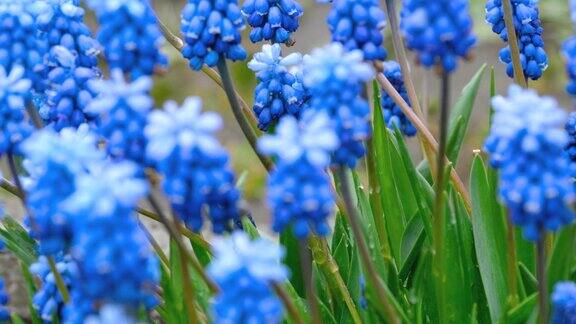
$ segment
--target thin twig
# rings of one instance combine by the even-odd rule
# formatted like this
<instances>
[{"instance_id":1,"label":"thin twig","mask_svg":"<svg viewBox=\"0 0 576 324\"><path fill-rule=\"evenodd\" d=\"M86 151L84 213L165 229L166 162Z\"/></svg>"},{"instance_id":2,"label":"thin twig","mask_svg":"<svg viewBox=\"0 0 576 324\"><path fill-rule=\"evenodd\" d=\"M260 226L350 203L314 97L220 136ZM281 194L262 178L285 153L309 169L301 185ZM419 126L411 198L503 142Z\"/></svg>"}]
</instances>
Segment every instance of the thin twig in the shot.
<instances>
[{"instance_id":1,"label":"thin twig","mask_svg":"<svg viewBox=\"0 0 576 324\"><path fill-rule=\"evenodd\" d=\"M518 41L514 24L513 12L512 5L510 0L503 0L502 2L504 14L504 18L508 40L508 45L510 49L513 66L514 71L513 71L515 82L523 87L527 87L527 81L524 75L520 57L520 51Z\"/></svg>"}]
</instances>

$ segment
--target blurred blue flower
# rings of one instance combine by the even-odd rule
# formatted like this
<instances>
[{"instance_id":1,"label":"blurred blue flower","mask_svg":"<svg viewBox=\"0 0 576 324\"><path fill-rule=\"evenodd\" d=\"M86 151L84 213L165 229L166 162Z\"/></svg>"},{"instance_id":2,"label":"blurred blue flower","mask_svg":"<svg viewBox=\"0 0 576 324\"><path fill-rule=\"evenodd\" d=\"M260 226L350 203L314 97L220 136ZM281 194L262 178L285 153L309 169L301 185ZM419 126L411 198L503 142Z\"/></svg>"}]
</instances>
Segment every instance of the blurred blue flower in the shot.
<instances>
[{"instance_id":1,"label":"blurred blue flower","mask_svg":"<svg viewBox=\"0 0 576 324\"><path fill-rule=\"evenodd\" d=\"M131 324L135 324L140 323L137 319L137 314L134 314L134 310L128 309L122 305L114 304L104 304L101 308L98 314L93 314L86 318L85 324L107 324L112 323Z\"/></svg>"},{"instance_id":2,"label":"blurred blue flower","mask_svg":"<svg viewBox=\"0 0 576 324\"><path fill-rule=\"evenodd\" d=\"M182 51L183 56L189 60L190 67L195 70L200 70L203 65L215 66L221 57L235 61L246 59L247 54L245 49L241 46L241 35L240 31L245 27L244 19L236 0L189 0L187 5L183 8L181 23L181 31L184 37L185 45Z\"/></svg>"},{"instance_id":3,"label":"blurred blue flower","mask_svg":"<svg viewBox=\"0 0 576 324\"><path fill-rule=\"evenodd\" d=\"M563 42L561 50L563 58L564 58L566 67L565 67L568 77L568 85L566 86L566 90L571 96L576 96L576 36L572 36Z\"/></svg>"},{"instance_id":4,"label":"blurred blue flower","mask_svg":"<svg viewBox=\"0 0 576 324\"><path fill-rule=\"evenodd\" d=\"M87 125L82 125L77 130L70 128L65 128L58 133L48 128L36 132L22 144L22 150L26 159L24 163L28 176L23 183L27 196L27 204L32 215L30 214L31 236L39 240L39 253L45 255L54 255L67 249L71 242L72 236L71 220L62 207L63 203L75 190L75 184L74 180L77 175L86 173L93 164L101 163L104 156L97 148L96 137L90 131Z\"/></svg>"},{"instance_id":5,"label":"blurred blue flower","mask_svg":"<svg viewBox=\"0 0 576 324\"><path fill-rule=\"evenodd\" d=\"M278 126L276 135L268 135L261 138L258 142L260 151L269 155L275 155L279 158L277 165L270 175L268 185L267 201L273 211L273 230L280 233L291 225L295 235L299 238L306 238L310 233L310 228L316 234L324 236L329 234L330 230L327 220L333 213L335 200L325 168L329 165L332 152L338 147L338 137L334 130L332 122L326 113L322 111L318 112L306 111L300 124L294 117L288 116L282 118Z\"/></svg>"},{"instance_id":6,"label":"blurred blue flower","mask_svg":"<svg viewBox=\"0 0 576 324\"><path fill-rule=\"evenodd\" d=\"M215 323L280 323L283 318L283 306L270 287L271 283L282 284L289 276L288 269L281 263L285 253L281 246L261 238L252 242L244 232L236 231L228 237L216 240L213 245L214 251L214 258L207 268L208 275L222 288L220 292L215 298L212 308Z\"/></svg>"},{"instance_id":7,"label":"blurred blue flower","mask_svg":"<svg viewBox=\"0 0 576 324\"><path fill-rule=\"evenodd\" d=\"M49 71L47 78L46 101L39 108L39 115L44 121L52 126L56 131L68 127L77 127L85 123L90 123L94 121L97 115L89 113L85 108L92 100L94 96L93 92L88 86L88 82L100 76L97 68L88 68L77 65L77 55L62 46L53 46L50 51L48 61Z\"/></svg>"},{"instance_id":8,"label":"blurred blue flower","mask_svg":"<svg viewBox=\"0 0 576 324\"><path fill-rule=\"evenodd\" d=\"M321 48L314 49L310 55L305 56L302 70L304 74L303 78L304 84L309 90L312 97L310 104L310 109L318 111L325 111L333 121L336 132L339 137L340 146L333 155L332 160L333 164L347 165L351 167L355 166L358 159L365 154L364 142L370 135L370 108L365 100L360 97L364 81L365 82L373 78L374 72L370 65L364 62L362 52L358 50L348 52L340 43L333 43Z\"/></svg>"},{"instance_id":9,"label":"blurred blue flower","mask_svg":"<svg viewBox=\"0 0 576 324\"><path fill-rule=\"evenodd\" d=\"M467 58L476 42L476 38L473 33L473 22L469 12L469 5L467 0L438 0L434 1L422 0L404 0L401 15L400 29L406 41L406 46L416 54L419 63L426 67L440 66L449 73L457 69L458 58Z\"/></svg>"},{"instance_id":10,"label":"blurred blue flower","mask_svg":"<svg viewBox=\"0 0 576 324\"><path fill-rule=\"evenodd\" d=\"M32 133L33 128L26 119L25 110L27 102L28 94L31 89L31 81L24 79L25 69L17 64L9 73L0 65L0 157L6 153L18 153L18 145Z\"/></svg>"},{"instance_id":11,"label":"blurred blue flower","mask_svg":"<svg viewBox=\"0 0 576 324\"><path fill-rule=\"evenodd\" d=\"M414 136L417 131L416 129L401 109L388 94L387 92L382 91L382 111L386 124L389 129L394 129L395 125L405 136ZM406 103L410 104L407 92L404 83L401 69L398 63L394 61L388 61L383 63L384 67L383 73L402 97Z\"/></svg>"},{"instance_id":12,"label":"blurred blue flower","mask_svg":"<svg viewBox=\"0 0 576 324\"><path fill-rule=\"evenodd\" d=\"M0 321L4 322L8 322L11 318L10 314L10 310L8 306L9 302L9 297L6 291L5 283L3 278L1 276L0 278Z\"/></svg>"},{"instance_id":13,"label":"blurred blue flower","mask_svg":"<svg viewBox=\"0 0 576 324\"><path fill-rule=\"evenodd\" d=\"M385 60L388 55L383 45L383 31L386 26L386 17L377 0L335 0L327 19L328 25L332 35L332 41L341 43L347 51L358 50L362 50L365 60Z\"/></svg>"},{"instance_id":14,"label":"blurred blue flower","mask_svg":"<svg viewBox=\"0 0 576 324\"><path fill-rule=\"evenodd\" d=\"M499 195L509 210L512 221L523 229L524 236L530 240L539 240L541 231L554 230L573 221L574 215L570 205L576 201L571 175L570 160L563 150L569 139L563 128L567 116L552 97L539 97L534 90L525 90L513 84L509 90L508 97L497 96L493 100L494 114L491 132L485 143L485 149L490 155L491 164L499 170L500 182Z\"/></svg>"},{"instance_id":15,"label":"blurred blue flower","mask_svg":"<svg viewBox=\"0 0 576 324\"><path fill-rule=\"evenodd\" d=\"M568 135L568 140L566 145L565 150L571 162L571 168L573 177L576 177L576 112L572 112L569 116L567 121L565 125L565 129Z\"/></svg>"},{"instance_id":16,"label":"blurred blue flower","mask_svg":"<svg viewBox=\"0 0 576 324\"><path fill-rule=\"evenodd\" d=\"M44 90L44 83L39 72L44 69L44 55L48 50L48 43L40 38L37 32L35 23L36 17L30 10L33 6L34 0L2 0L0 3L0 65L7 71L12 70L15 66L20 65L24 70L25 79L31 80L33 89L40 92Z\"/></svg>"},{"instance_id":17,"label":"blurred blue flower","mask_svg":"<svg viewBox=\"0 0 576 324\"><path fill-rule=\"evenodd\" d=\"M246 0L242 6L242 12L247 18L248 24L253 28L250 34L250 40L254 43L264 40L274 43L292 43L291 34L296 31L299 26L299 19L303 13L303 9L299 2L295 0Z\"/></svg>"},{"instance_id":18,"label":"blurred blue flower","mask_svg":"<svg viewBox=\"0 0 576 324\"><path fill-rule=\"evenodd\" d=\"M534 80L539 79L548 65L548 59L544 49L544 42L542 37L543 29L539 15L538 0L511 0L514 24L520 52L520 59L525 77ZM486 6L486 20L492 27L492 31L500 36L504 42L508 42L508 36L504 20L504 13L502 5L502 0L488 0ZM506 71L509 77L513 77L514 73L510 49L508 46L501 50L499 55L502 62L507 64Z\"/></svg>"},{"instance_id":19,"label":"blurred blue flower","mask_svg":"<svg viewBox=\"0 0 576 324\"><path fill-rule=\"evenodd\" d=\"M254 105L253 109L259 121L258 126L261 130L267 130L271 125L279 120L282 116L287 115L299 116L305 99L305 94L303 89L295 75L288 70L289 67L300 63L302 59L301 53L293 53L284 58L281 55L281 48L279 44L264 44L261 52L254 54L254 58L248 63L248 68L255 72L258 80L258 84L255 89L254 94Z\"/></svg>"},{"instance_id":20,"label":"blurred blue flower","mask_svg":"<svg viewBox=\"0 0 576 324\"><path fill-rule=\"evenodd\" d=\"M576 284L573 282L560 282L555 285L554 290L551 297L551 301L553 306L553 315L552 320L553 324L571 324L576 323Z\"/></svg>"},{"instance_id":21,"label":"blurred blue flower","mask_svg":"<svg viewBox=\"0 0 576 324\"><path fill-rule=\"evenodd\" d=\"M154 103L150 95L152 80L148 77L141 77L130 83L125 81L121 70L112 70L110 80L95 80L89 83L89 88L98 95L86 108L88 112L100 115L101 119L96 131L105 139L108 154L115 159L128 159L138 164L143 164L145 159L146 139L144 133L148 113L152 110Z\"/></svg>"},{"instance_id":22,"label":"blurred blue flower","mask_svg":"<svg viewBox=\"0 0 576 324\"><path fill-rule=\"evenodd\" d=\"M89 0L89 5L95 10L99 23L100 29L98 33L98 39L103 46L106 59L112 69L120 69L134 80L142 76L151 76L157 68L165 68L168 64L168 59L160 50L165 40L158 26L158 22L149 0L114 0L110 1L94 0Z\"/></svg>"},{"instance_id":23,"label":"blurred blue flower","mask_svg":"<svg viewBox=\"0 0 576 324\"><path fill-rule=\"evenodd\" d=\"M208 215L212 223L212 228L215 233L221 233L229 229L233 223L239 220L238 202L240 197L240 192L236 189L234 176L228 164L228 154L214 136L215 132L221 128L222 120L216 113L208 112L202 113L200 99L196 97L187 98L181 108L174 102L168 102L162 111L156 110L149 114L148 124L145 129L145 134L148 141L146 152L146 156L163 176L163 188L175 212L189 228L195 231L201 230L203 222L202 214L203 207L207 207Z\"/></svg>"}]
</instances>

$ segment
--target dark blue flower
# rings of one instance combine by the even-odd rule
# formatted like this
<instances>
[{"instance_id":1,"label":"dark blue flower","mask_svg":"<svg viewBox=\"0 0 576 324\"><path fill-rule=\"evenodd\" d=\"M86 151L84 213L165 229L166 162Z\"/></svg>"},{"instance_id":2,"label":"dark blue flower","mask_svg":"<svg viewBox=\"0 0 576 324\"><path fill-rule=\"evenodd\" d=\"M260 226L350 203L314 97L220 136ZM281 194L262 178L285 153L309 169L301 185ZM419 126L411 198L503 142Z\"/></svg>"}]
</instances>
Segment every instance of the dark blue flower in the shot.
<instances>
[{"instance_id":1,"label":"dark blue flower","mask_svg":"<svg viewBox=\"0 0 576 324\"><path fill-rule=\"evenodd\" d=\"M203 224L203 211L207 211L214 233L221 233L231 228L240 218L238 208L240 194L235 185L235 178L230 168L228 154L212 134L221 128L222 121L217 114L209 112L203 113L201 109L201 102L199 98L191 97L186 100L181 108L174 102L168 102L162 110L153 111L149 116L149 122L145 130L145 134L148 141L146 155L163 177L163 188L170 201L174 211L188 227L195 231L200 231Z\"/></svg>"},{"instance_id":2,"label":"dark blue flower","mask_svg":"<svg viewBox=\"0 0 576 324\"><path fill-rule=\"evenodd\" d=\"M491 164L500 171L499 195L508 208L512 221L522 228L525 237L530 240L539 240L544 230L556 230L562 226L570 223L575 219L570 205L576 201L569 158L564 151L568 139L563 127L567 116L552 97L539 97L535 91L523 89L513 84L509 91L508 97L495 97L492 102L495 111L490 135L485 142L485 149L490 155Z\"/></svg>"},{"instance_id":3,"label":"dark blue flower","mask_svg":"<svg viewBox=\"0 0 576 324\"><path fill-rule=\"evenodd\" d=\"M576 323L576 284L573 282L560 282L555 285L554 290L551 297L551 301L553 306L553 316L552 320L553 324L571 324Z\"/></svg>"},{"instance_id":4,"label":"dark blue flower","mask_svg":"<svg viewBox=\"0 0 576 324\"><path fill-rule=\"evenodd\" d=\"M571 161L572 173L573 176L576 176L576 112L572 112L569 116L567 121L565 125L565 129L568 135L568 141L565 149L568 156Z\"/></svg>"},{"instance_id":5,"label":"dark blue flower","mask_svg":"<svg viewBox=\"0 0 576 324\"><path fill-rule=\"evenodd\" d=\"M285 253L281 246L261 238L252 242L244 232L237 231L228 237L214 241L214 258L207 268L207 273L221 289L219 294L215 296L212 311L214 322L219 324L230 323L281 323L283 318L283 308L282 303L270 288L270 284L280 284L287 280L289 274L287 269L282 263L282 259Z\"/></svg>"},{"instance_id":6,"label":"dark blue flower","mask_svg":"<svg viewBox=\"0 0 576 324\"><path fill-rule=\"evenodd\" d=\"M142 76L151 76L157 68L165 68L168 64L167 57L159 51L165 40L159 28L157 19L150 4L149 0L126 0L112 1L90 0L89 4L95 10L99 23L100 29L98 33L98 39L104 48L104 53L107 61L112 69L120 69L134 80Z\"/></svg>"},{"instance_id":7,"label":"dark blue flower","mask_svg":"<svg viewBox=\"0 0 576 324\"><path fill-rule=\"evenodd\" d=\"M153 100L150 95L152 80L148 77L143 76L130 83L125 81L121 70L113 70L109 81L97 80L90 83L90 87L98 96L87 106L86 110L92 113L100 115L101 119L97 129L98 133L105 139L108 154L115 159L128 159L140 165L144 163L146 142L144 131L147 121L147 114L153 109Z\"/></svg>"},{"instance_id":8,"label":"dark blue flower","mask_svg":"<svg viewBox=\"0 0 576 324\"><path fill-rule=\"evenodd\" d=\"M332 43L326 47L313 50L311 54L304 57L304 64L302 70L304 74L304 84L309 90L312 97L310 103L310 109L318 111L325 111L333 121L336 132L339 137L340 146L334 153L332 159L333 164L355 166L358 159L365 154L364 140L370 137L370 108L367 102L360 97L363 83L371 79L374 73L369 64L363 62L362 51L356 50L349 52L339 43Z\"/></svg>"},{"instance_id":9,"label":"dark blue flower","mask_svg":"<svg viewBox=\"0 0 576 324\"><path fill-rule=\"evenodd\" d=\"M250 40L254 43L264 40L274 43L291 43L291 34L296 31L299 25L299 19L303 13L303 8L296 0L246 0L242 6L242 12L247 18L248 24L253 28L250 34Z\"/></svg>"},{"instance_id":10,"label":"dark blue flower","mask_svg":"<svg viewBox=\"0 0 576 324\"><path fill-rule=\"evenodd\" d=\"M565 60L566 68L565 66L568 77L568 84L566 87L566 91L571 95L576 96L576 36L572 36L565 41L562 45L562 54Z\"/></svg>"},{"instance_id":11,"label":"dark blue flower","mask_svg":"<svg viewBox=\"0 0 576 324\"><path fill-rule=\"evenodd\" d=\"M84 67L76 65L79 61L76 55L65 47L61 46L55 46L51 48L48 60L48 65L49 71L47 78L46 101L39 106L39 114L42 119L56 130L60 130L67 127L77 127L85 123L90 123L96 119L97 115L89 113L86 108L92 100L94 96L93 92L88 86L88 82L98 77L99 73L97 69Z\"/></svg>"},{"instance_id":12,"label":"dark blue flower","mask_svg":"<svg viewBox=\"0 0 576 324\"><path fill-rule=\"evenodd\" d=\"M382 111L386 124L389 129L396 127L404 134L407 136L414 136L417 131L410 121L405 115L400 108L388 94L387 92L382 91ZM384 62L384 68L383 72L385 76L392 84L405 101L410 104L407 92L404 83L401 69L398 63L394 61Z\"/></svg>"},{"instance_id":13,"label":"dark blue flower","mask_svg":"<svg viewBox=\"0 0 576 324\"><path fill-rule=\"evenodd\" d=\"M469 5L467 0L404 0L401 15L400 27L408 48L416 53L419 63L426 67L430 67L438 65L442 66L446 71L451 72L457 68L458 58L465 58L469 56L470 51L476 42L476 38L473 34L473 23L469 11Z\"/></svg>"},{"instance_id":14,"label":"dark blue flower","mask_svg":"<svg viewBox=\"0 0 576 324\"><path fill-rule=\"evenodd\" d=\"M544 49L544 42L542 36L543 28L539 17L538 0L511 0L513 14L514 26L520 51L520 59L525 77L534 80L539 79L548 65L548 59ZM500 36L504 42L508 42L508 36L505 24L502 4L502 0L488 0L486 7L486 20L492 27L492 31ZM509 77L513 77L514 72L510 50L510 45L500 51L500 58L507 66L506 71Z\"/></svg>"},{"instance_id":15,"label":"dark blue flower","mask_svg":"<svg viewBox=\"0 0 576 324\"><path fill-rule=\"evenodd\" d=\"M281 55L281 48L279 44L270 45L266 44L262 47L262 51L255 54L253 59L248 63L248 67L255 72L258 80L258 84L254 92L254 110L259 122L258 127L262 130L267 130L271 125L279 120L282 116L286 115L299 116L306 99L301 83L294 74L288 71L288 67L300 63L302 59L301 53L293 53L284 58Z\"/></svg>"},{"instance_id":16,"label":"dark blue flower","mask_svg":"<svg viewBox=\"0 0 576 324\"><path fill-rule=\"evenodd\" d=\"M189 60L190 67L195 70L200 70L202 65L215 66L220 58L226 58L234 61L246 59L247 55L245 50L241 45L241 36L240 32L245 26L244 20L236 0L189 0L182 13L181 26L181 31L184 37L185 45L182 51L183 56Z\"/></svg>"},{"instance_id":17,"label":"dark blue flower","mask_svg":"<svg viewBox=\"0 0 576 324\"><path fill-rule=\"evenodd\" d=\"M0 321L4 322L8 322L11 318L10 314L10 310L8 306L9 301L9 297L5 289L5 284L3 278L0 277Z\"/></svg>"},{"instance_id":18,"label":"dark blue flower","mask_svg":"<svg viewBox=\"0 0 576 324\"><path fill-rule=\"evenodd\" d=\"M335 0L327 19L330 30L332 34L332 41L341 43L349 51L358 49L363 52L365 60L385 60L387 56L387 52L383 46L383 30L386 25L386 17L377 0Z\"/></svg>"}]
</instances>

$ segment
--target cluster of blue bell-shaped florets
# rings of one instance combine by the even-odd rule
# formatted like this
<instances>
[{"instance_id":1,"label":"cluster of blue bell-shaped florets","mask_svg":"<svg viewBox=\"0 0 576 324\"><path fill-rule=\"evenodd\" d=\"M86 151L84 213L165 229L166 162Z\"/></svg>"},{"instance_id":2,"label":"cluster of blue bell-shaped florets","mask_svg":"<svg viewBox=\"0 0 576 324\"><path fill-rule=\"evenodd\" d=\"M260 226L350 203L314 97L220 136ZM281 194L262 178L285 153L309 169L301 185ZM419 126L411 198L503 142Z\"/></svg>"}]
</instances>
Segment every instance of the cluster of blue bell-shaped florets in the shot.
<instances>
[{"instance_id":1,"label":"cluster of blue bell-shaped florets","mask_svg":"<svg viewBox=\"0 0 576 324\"><path fill-rule=\"evenodd\" d=\"M341 43L348 50L362 50L365 60L385 60L387 56L387 52L383 46L383 30L386 25L386 17L377 0L335 0L327 19L330 30L332 34L332 40Z\"/></svg>"},{"instance_id":2,"label":"cluster of blue bell-shaped florets","mask_svg":"<svg viewBox=\"0 0 576 324\"><path fill-rule=\"evenodd\" d=\"M229 166L229 158L227 153L215 137L213 133L221 128L222 120L217 114L209 112L203 113L201 109L202 105L199 98L191 97L186 100L180 109L175 102L168 102L162 111L154 111L149 114L149 121L145 131L147 142L146 155L149 160L164 178L162 187L168 197L174 211L188 227L195 231L200 231L203 224L203 215L205 210L212 223L212 229L216 234L232 229L234 225L240 218L238 207L240 194L235 185L235 178Z\"/></svg>"},{"instance_id":3,"label":"cluster of blue bell-shaped florets","mask_svg":"<svg viewBox=\"0 0 576 324\"><path fill-rule=\"evenodd\" d=\"M95 11L99 23L98 40L103 47L106 60L111 69L120 69L132 79L152 75L156 69L163 68L169 64L167 58L160 50L165 40L159 28L157 19L154 13L149 0L123 0L113 1L89 0L89 4Z\"/></svg>"},{"instance_id":4,"label":"cluster of blue bell-shaped florets","mask_svg":"<svg viewBox=\"0 0 576 324\"><path fill-rule=\"evenodd\" d=\"M0 279L0 321L5 322L9 321L10 319L10 311L8 307L9 299L9 297L5 289L5 285L4 280L1 276ZM0 252L4 251L5 246L4 242L0 239Z\"/></svg>"},{"instance_id":5,"label":"cluster of blue bell-shaped florets","mask_svg":"<svg viewBox=\"0 0 576 324\"><path fill-rule=\"evenodd\" d=\"M204 64L211 66L215 66L220 58L234 60L244 60L247 56L246 50L241 46L241 36L240 32L245 26L244 20L241 12L236 0L190 0L182 12L181 27L181 31L185 41L185 45L182 51L183 56L189 60L190 67L195 70L200 70Z\"/></svg>"},{"instance_id":6,"label":"cluster of blue bell-shaped florets","mask_svg":"<svg viewBox=\"0 0 576 324\"><path fill-rule=\"evenodd\" d=\"M520 52L520 59L525 77L534 80L539 79L548 65L548 59L544 47L544 42L542 36L543 30L539 15L538 4L538 0L512 0L513 19ZM486 7L487 16L486 17L487 22L492 25L492 30L505 42L509 41L504 19L504 11L502 5L502 0L488 0ZM513 77L514 72L511 54L509 45L500 51L500 59L508 65L506 71L509 77Z\"/></svg>"},{"instance_id":7,"label":"cluster of blue bell-shaped florets","mask_svg":"<svg viewBox=\"0 0 576 324\"><path fill-rule=\"evenodd\" d=\"M46 99L43 104L39 106L39 114L43 121L58 130L68 127L77 127L84 123L91 123L97 116L86 111L86 108L94 97L94 94L88 86L89 81L98 77L99 73L97 69L78 65L77 54L62 46L55 46L50 49L48 57L48 69L47 80Z\"/></svg>"},{"instance_id":8,"label":"cluster of blue bell-shaped florets","mask_svg":"<svg viewBox=\"0 0 576 324\"><path fill-rule=\"evenodd\" d=\"M563 56L565 60L565 67L568 77L568 83L566 87L566 91L571 95L576 96L576 36L572 36L563 42L561 50Z\"/></svg>"},{"instance_id":9,"label":"cluster of blue bell-shaped florets","mask_svg":"<svg viewBox=\"0 0 576 324\"><path fill-rule=\"evenodd\" d=\"M551 301L553 308L552 323L557 324L565 324L576 323L576 283L567 281L563 282L560 282L555 285L554 290L551 296Z\"/></svg>"},{"instance_id":10,"label":"cluster of blue bell-shaped florets","mask_svg":"<svg viewBox=\"0 0 576 324\"><path fill-rule=\"evenodd\" d=\"M255 72L258 80L258 84L255 89L254 94L254 105L253 109L258 119L258 127L262 130L267 130L271 125L279 120L282 116L286 115L299 116L306 98L302 85L294 74L289 71L289 67L301 62L302 56L298 53L293 53L284 58L281 55L281 48L279 44L275 44L269 45L267 44L262 46L262 52L255 53L253 59L248 63L248 67Z\"/></svg>"},{"instance_id":11,"label":"cluster of blue bell-shaped florets","mask_svg":"<svg viewBox=\"0 0 576 324\"><path fill-rule=\"evenodd\" d=\"M452 72L457 68L458 58L466 58L476 42L476 38L473 33L473 22L469 12L469 5L467 0L405 0L401 12L401 20L400 27L408 48L416 53L419 63L426 67L441 66L446 72Z\"/></svg>"},{"instance_id":12,"label":"cluster of blue bell-shaped florets","mask_svg":"<svg viewBox=\"0 0 576 324\"><path fill-rule=\"evenodd\" d=\"M572 163L572 175L576 177L576 112L572 112L569 116L567 121L565 125L565 129L568 135L568 139L567 144L565 148L567 154Z\"/></svg>"},{"instance_id":13,"label":"cluster of blue bell-shaped florets","mask_svg":"<svg viewBox=\"0 0 576 324\"><path fill-rule=\"evenodd\" d=\"M508 208L512 221L523 229L524 236L530 240L540 240L545 230L556 230L560 227L573 221L575 216L570 206L576 201L570 161L564 150L568 139L563 127L567 116L552 97L539 97L535 91L523 89L516 85L512 85L507 98L499 96L493 99L494 115L490 134L485 143L485 148L490 154L491 164L498 169L500 178L499 195Z\"/></svg>"},{"instance_id":14,"label":"cluster of blue bell-shaped florets","mask_svg":"<svg viewBox=\"0 0 576 324\"><path fill-rule=\"evenodd\" d=\"M50 323L54 317L62 318L65 303L57 286L56 279L50 268L48 258L44 256L40 256L37 261L30 266L30 273L40 280L41 284L39 288L34 295L32 300L33 306L43 320ZM69 255L64 256L59 256L55 258L55 265L67 288L71 290L73 286L72 279L75 268Z\"/></svg>"},{"instance_id":15,"label":"cluster of blue bell-shaped florets","mask_svg":"<svg viewBox=\"0 0 576 324\"><path fill-rule=\"evenodd\" d=\"M242 12L247 18L248 24L253 28L250 34L250 40L255 43L264 40L274 43L292 43L291 34L296 31L299 25L299 19L303 13L303 8L296 0L246 0L242 6Z\"/></svg>"},{"instance_id":16,"label":"cluster of blue bell-shaped florets","mask_svg":"<svg viewBox=\"0 0 576 324\"><path fill-rule=\"evenodd\" d=\"M389 129L394 129L396 126L405 136L414 136L417 131L416 129L401 109L385 91L382 91L382 110L386 124ZM405 102L410 103L402 76L402 72L399 64L394 61L387 61L383 63L383 74L390 82L394 87L397 92L401 95Z\"/></svg>"}]
</instances>

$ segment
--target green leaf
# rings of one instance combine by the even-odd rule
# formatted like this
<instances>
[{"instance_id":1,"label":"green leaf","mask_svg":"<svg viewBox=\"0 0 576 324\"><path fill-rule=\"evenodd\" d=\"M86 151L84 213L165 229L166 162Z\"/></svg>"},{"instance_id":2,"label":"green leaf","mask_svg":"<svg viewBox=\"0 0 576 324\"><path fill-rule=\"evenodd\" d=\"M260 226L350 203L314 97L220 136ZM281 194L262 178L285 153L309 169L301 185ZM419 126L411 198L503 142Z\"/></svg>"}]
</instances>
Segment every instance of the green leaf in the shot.
<instances>
[{"instance_id":1,"label":"green leaf","mask_svg":"<svg viewBox=\"0 0 576 324\"><path fill-rule=\"evenodd\" d=\"M21 271L24 281L24 285L26 290L27 296L27 301L28 309L30 313L31 320L33 324L40 324L44 322L41 319L33 305L33 297L36 291L35 282L34 284L34 279L31 273L30 274L29 266L25 265L21 260L20 265Z\"/></svg>"},{"instance_id":2,"label":"green leaf","mask_svg":"<svg viewBox=\"0 0 576 324\"><path fill-rule=\"evenodd\" d=\"M0 228L0 238L4 241L6 248L10 251L27 266L29 266L37 260L37 244L29 235L27 230L22 227L16 220L9 216L5 216L2 220L3 228Z\"/></svg>"},{"instance_id":3,"label":"green leaf","mask_svg":"<svg viewBox=\"0 0 576 324\"><path fill-rule=\"evenodd\" d=\"M424 232L424 226L420 217L414 216L408 225L403 235L401 250L401 267L398 276L401 281L405 281L408 275L412 270L416 262L421 251L422 246L425 237Z\"/></svg>"},{"instance_id":4,"label":"green leaf","mask_svg":"<svg viewBox=\"0 0 576 324\"><path fill-rule=\"evenodd\" d=\"M468 127L472 111L482 78L486 68L485 63L472 78L462 91L460 96L456 104L453 108L450 116L449 137L448 143L452 143L447 148L447 158L456 166L457 164L459 153L462 147ZM456 127L460 119L464 126Z\"/></svg>"},{"instance_id":5,"label":"green leaf","mask_svg":"<svg viewBox=\"0 0 576 324\"><path fill-rule=\"evenodd\" d=\"M289 269L291 274L290 278L290 282L294 287L297 293L301 296L305 296L305 288L303 279L303 275L300 263L299 244L298 240L293 233L292 228L290 227L283 231L280 236L280 243L284 246L286 250L286 254L283 262Z\"/></svg>"},{"instance_id":6,"label":"green leaf","mask_svg":"<svg viewBox=\"0 0 576 324\"><path fill-rule=\"evenodd\" d=\"M548 280L548 287L551 292L556 283L563 280L568 280L570 277L570 269L573 262L576 257L576 225L572 224L561 229L556 236L555 244L550 257L547 270Z\"/></svg>"},{"instance_id":7,"label":"green leaf","mask_svg":"<svg viewBox=\"0 0 576 324\"><path fill-rule=\"evenodd\" d=\"M524 300L518 305L507 313L506 324L520 324L527 323L532 313L536 306L537 298L537 293L534 293Z\"/></svg>"},{"instance_id":8,"label":"green leaf","mask_svg":"<svg viewBox=\"0 0 576 324\"><path fill-rule=\"evenodd\" d=\"M257 238L260 237L258 230L250 218L246 217L242 217L241 221L244 230L252 240Z\"/></svg>"},{"instance_id":9,"label":"green leaf","mask_svg":"<svg viewBox=\"0 0 576 324\"><path fill-rule=\"evenodd\" d=\"M529 295L537 291L538 289L538 282L536 278L528 268L521 261L519 264L519 268L522 281L525 288L526 294Z\"/></svg>"},{"instance_id":10,"label":"green leaf","mask_svg":"<svg viewBox=\"0 0 576 324\"><path fill-rule=\"evenodd\" d=\"M470 179L470 184L472 200L472 220L476 254L483 284L490 312L491 321L496 323L505 315L508 290L506 275L507 271L506 261L506 244L504 240L506 233L505 225L498 212L499 207L489 182L484 162L480 156L476 155L473 162Z\"/></svg>"}]
</instances>

